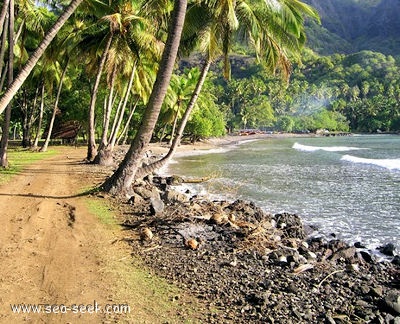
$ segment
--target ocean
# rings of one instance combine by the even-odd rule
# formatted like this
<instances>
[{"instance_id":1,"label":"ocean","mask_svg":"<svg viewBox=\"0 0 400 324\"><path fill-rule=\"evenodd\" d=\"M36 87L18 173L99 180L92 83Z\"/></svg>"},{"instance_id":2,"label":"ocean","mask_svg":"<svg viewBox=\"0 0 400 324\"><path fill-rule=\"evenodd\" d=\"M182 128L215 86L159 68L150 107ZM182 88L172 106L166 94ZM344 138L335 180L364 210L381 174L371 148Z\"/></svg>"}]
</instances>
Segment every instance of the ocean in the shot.
<instances>
[{"instance_id":1,"label":"ocean","mask_svg":"<svg viewBox=\"0 0 400 324\"><path fill-rule=\"evenodd\" d=\"M194 193L205 195L212 199L235 199L252 200L266 211L273 213L287 212L296 213L302 218L304 223L317 228L316 235L332 238L331 234L350 243L359 242L372 249L390 242L400 248L400 135L355 135L343 137L298 137L272 138L243 142L236 145L205 152L197 151L184 155L177 155L167 169L166 173L189 177L210 177L210 180L202 184L190 185L189 189Z\"/></svg>"}]
</instances>

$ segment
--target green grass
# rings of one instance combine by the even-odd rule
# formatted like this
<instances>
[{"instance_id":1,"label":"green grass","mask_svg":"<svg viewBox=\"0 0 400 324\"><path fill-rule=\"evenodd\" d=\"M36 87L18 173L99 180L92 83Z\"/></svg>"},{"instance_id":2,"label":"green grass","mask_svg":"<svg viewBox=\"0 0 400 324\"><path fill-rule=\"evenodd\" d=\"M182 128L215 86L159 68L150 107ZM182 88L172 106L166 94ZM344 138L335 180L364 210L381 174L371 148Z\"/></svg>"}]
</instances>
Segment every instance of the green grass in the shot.
<instances>
[{"instance_id":1,"label":"green grass","mask_svg":"<svg viewBox=\"0 0 400 324\"><path fill-rule=\"evenodd\" d=\"M109 207L105 201L93 198L90 198L85 201L89 211L93 214L96 215L102 224L109 225L113 227L117 226L117 221L112 210L113 209Z\"/></svg>"},{"instance_id":2,"label":"green grass","mask_svg":"<svg viewBox=\"0 0 400 324\"><path fill-rule=\"evenodd\" d=\"M0 184L3 184L9 181L15 175L22 171L24 167L38 161L56 155L57 151L53 149L46 152L34 152L28 149L16 148L10 148L7 153L8 155L9 166L6 168L0 168Z\"/></svg>"}]
</instances>

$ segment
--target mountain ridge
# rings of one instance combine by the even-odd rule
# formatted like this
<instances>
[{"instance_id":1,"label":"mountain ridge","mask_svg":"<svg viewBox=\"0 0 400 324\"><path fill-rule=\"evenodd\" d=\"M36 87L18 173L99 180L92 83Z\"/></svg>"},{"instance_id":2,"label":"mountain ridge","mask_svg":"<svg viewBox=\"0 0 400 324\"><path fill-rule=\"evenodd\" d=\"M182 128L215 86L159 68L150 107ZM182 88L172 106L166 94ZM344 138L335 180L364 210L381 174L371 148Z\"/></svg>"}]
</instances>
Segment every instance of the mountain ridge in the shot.
<instances>
[{"instance_id":1,"label":"mountain ridge","mask_svg":"<svg viewBox=\"0 0 400 324\"><path fill-rule=\"evenodd\" d=\"M317 53L323 55L327 55L337 53L354 53L363 50L370 50L380 52L387 55L400 55L400 21L398 18L400 15L400 0L366 0L362 1L354 0L304 0L304 2L311 5L319 12L321 19L321 26L308 20L306 29L308 40L307 45Z\"/></svg>"}]
</instances>

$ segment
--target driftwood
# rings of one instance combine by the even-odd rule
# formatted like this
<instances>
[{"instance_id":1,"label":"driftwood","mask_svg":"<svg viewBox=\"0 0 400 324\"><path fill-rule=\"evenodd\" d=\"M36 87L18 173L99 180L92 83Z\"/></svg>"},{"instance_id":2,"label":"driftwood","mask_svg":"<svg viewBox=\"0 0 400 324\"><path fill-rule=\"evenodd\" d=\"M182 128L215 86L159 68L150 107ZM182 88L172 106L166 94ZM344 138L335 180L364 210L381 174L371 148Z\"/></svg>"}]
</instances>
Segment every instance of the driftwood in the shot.
<instances>
[{"instance_id":1,"label":"driftwood","mask_svg":"<svg viewBox=\"0 0 400 324\"><path fill-rule=\"evenodd\" d=\"M205 182L211 179L213 177L209 176L208 177L192 178L186 178L182 179L183 181L183 183L200 183Z\"/></svg>"}]
</instances>

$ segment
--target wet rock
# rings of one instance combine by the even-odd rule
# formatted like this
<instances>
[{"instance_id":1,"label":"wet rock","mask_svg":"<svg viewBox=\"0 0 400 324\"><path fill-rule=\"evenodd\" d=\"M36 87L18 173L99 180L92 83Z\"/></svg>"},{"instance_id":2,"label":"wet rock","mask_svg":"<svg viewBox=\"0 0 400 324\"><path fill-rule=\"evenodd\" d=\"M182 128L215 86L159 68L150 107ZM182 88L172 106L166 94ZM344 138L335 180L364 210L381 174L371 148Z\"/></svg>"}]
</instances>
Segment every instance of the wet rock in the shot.
<instances>
[{"instance_id":1,"label":"wet rock","mask_svg":"<svg viewBox=\"0 0 400 324\"><path fill-rule=\"evenodd\" d=\"M366 246L365 246L360 242L356 242L355 244L354 242L354 247L359 248L366 248Z\"/></svg>"},{"instance_id":2,"label":"wet rock","mask_svg":"<svg viewBox=\"0 0 400 324\"><path fill-rule=\"evenodd\" d=\"M361 257L365 262L370 263L370 264L375 263L376 259L373 255L365 251L360 251L358 252Z\"/></svg>"},{"instance_id":3,"label":"wet rock","mask_svg":"<svg viewBox=\"0 0 400 324\"><path fill-rule=\"evenodd\" d=\"M383 254L389 256L393 256L395 255L396 247L394 244L390 243L387 244L381 247L378 247L378 250Z\"/></svg>"},{"instance_id":4,"label":"wet rock","mask_svg":"<svg viewBox=\"0 0 400 324\"><path fill-rule=\"evenodd\" d=\"M392 260L392 264L399 266L400 266L400 256L398 255L396 255Z\"/></svg>"}]
</instances>

